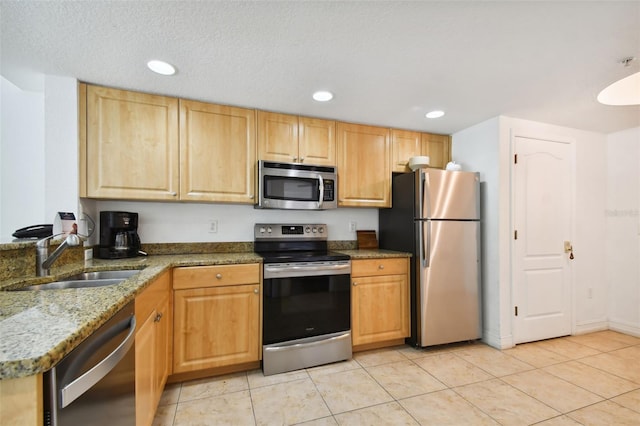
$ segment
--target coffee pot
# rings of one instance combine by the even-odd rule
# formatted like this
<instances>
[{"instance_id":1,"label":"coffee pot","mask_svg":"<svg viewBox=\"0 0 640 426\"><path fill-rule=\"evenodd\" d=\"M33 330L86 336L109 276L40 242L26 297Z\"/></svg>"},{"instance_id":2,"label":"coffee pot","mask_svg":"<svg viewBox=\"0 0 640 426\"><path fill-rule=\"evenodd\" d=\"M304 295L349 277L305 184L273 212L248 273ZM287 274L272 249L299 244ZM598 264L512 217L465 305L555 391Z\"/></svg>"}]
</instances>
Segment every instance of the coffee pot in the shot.
<instances>
[{"instance_id":1,"label":"coffee pot","mask_svg":"<svg viewBox=\"0 0 640 426\"><path fill-rule=\"evenodd\" d=\"M134 257L144 253L140 252L141 246L140 239L137 232L138 222L138 213L119 211L100 211L100 237L99 246L93 250L95 257L105 259L113 259Z\"/></svg>"}]
</instances>

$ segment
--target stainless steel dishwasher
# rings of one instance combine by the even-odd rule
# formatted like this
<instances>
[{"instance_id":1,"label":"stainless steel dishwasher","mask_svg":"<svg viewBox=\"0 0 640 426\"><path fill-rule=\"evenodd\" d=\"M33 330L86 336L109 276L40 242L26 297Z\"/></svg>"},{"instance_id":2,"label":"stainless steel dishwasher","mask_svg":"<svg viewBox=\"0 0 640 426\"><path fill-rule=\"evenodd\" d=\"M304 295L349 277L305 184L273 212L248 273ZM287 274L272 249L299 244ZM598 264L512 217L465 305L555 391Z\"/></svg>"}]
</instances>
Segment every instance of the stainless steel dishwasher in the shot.
<instances>
[{"instance_id":1,"label":"stainless steel dishwasher","mask_svg":"<svg viewBox=\"0 0 640 426\"><path fill-rule=\"evenodd\" d=\"M133 301L121 309L109 320L71 352L55 367L44 374L44 424L53 426L82 425L135 425L135 351L133 347L136 325Z\"/></svg>"}]
</instances>

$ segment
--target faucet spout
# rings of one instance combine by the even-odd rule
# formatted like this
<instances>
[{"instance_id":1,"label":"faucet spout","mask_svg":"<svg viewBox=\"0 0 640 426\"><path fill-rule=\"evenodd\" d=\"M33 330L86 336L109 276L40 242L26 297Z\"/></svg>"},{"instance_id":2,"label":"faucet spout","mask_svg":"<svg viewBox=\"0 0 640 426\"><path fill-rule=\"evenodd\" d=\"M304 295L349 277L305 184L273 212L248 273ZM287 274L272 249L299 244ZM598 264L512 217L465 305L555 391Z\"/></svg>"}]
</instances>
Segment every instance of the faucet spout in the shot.
<instances>
[{"instance_id":1,"label":"faucet spout","mask_svg":"<svg viewBox=\"0 0 640 426\"><path fill-rule=\"evenodd\" d=\"M58 234L46 237L40 240L36 243L36 270L37 276L48 276L50 272L49 270L51 266L68 247L76 246L80 245L81 239L79 235L75 233L70 233L62 243L49 256L50 239L63 234Z\"/></svg>"}]
</instances>

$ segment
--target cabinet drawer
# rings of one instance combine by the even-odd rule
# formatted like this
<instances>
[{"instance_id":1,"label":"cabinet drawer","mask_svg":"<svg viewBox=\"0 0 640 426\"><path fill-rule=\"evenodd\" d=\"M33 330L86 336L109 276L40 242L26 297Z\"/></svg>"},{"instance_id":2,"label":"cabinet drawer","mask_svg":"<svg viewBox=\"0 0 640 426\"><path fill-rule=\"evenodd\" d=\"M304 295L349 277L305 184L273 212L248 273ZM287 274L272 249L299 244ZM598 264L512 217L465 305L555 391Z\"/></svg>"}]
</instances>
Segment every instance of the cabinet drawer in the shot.
<instances>
[{"instance_id":1,"label":"cabinet drawer","mask_svg":"<svg viewBox=\"0 0 640 426\"><path fill-rule=\"evenodd\" d=\"M151 285L144 289L142 293L135 298L135 314L140 327L146 319L163 300L170 295L171 285L171 275L169 271L166 271L155 280Z\"/></svg>"},{"instance_id":2,"label":"cabinet drawer","mask_svg":"<svg viewBox=\"0 0 640 426\"><path fill-rule=\"evenodd\" d=\"M387 275L391 275L404 274L408 273L408 259L404 258L380 258L378 259L352 260L352 277L364 276Z\"/></svg>"},{"instance_id":3,"label":"cabinet drawer","mask_svg":"<svg viewBox=\"0 0 640 426\"><path fill-rule=\"evenodd\" d=\"M234 285L260 283L260 264L239 264L237 265L202 266L198 267L182 267L174 269L173 274L173 287L175 290L182 289L212 287Z\"/></svg>"}]
</instances>

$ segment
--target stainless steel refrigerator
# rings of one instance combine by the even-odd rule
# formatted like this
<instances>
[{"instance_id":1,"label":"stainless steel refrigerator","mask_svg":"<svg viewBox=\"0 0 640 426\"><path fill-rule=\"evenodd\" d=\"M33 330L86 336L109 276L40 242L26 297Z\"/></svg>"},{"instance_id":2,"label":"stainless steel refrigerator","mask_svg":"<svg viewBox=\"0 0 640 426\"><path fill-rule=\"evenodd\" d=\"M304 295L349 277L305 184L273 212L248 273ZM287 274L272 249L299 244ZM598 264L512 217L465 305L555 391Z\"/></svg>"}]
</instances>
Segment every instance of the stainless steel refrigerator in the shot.
<instances>
[{"instance_id":1,"label":"stainless steel refrigerator","mask_svg":"<svg viewBox=\"0 0 640 426\"><path fill-rule=\"evenodd\" d=\"M394 174L392 189L392 209L379 209L379 248L411 252L411 336L408 342L420 347L478 339L481 335L480 224L480 186L478 173L432 169L420 169L412 173Z\"/></svg>"}]
</instances>

